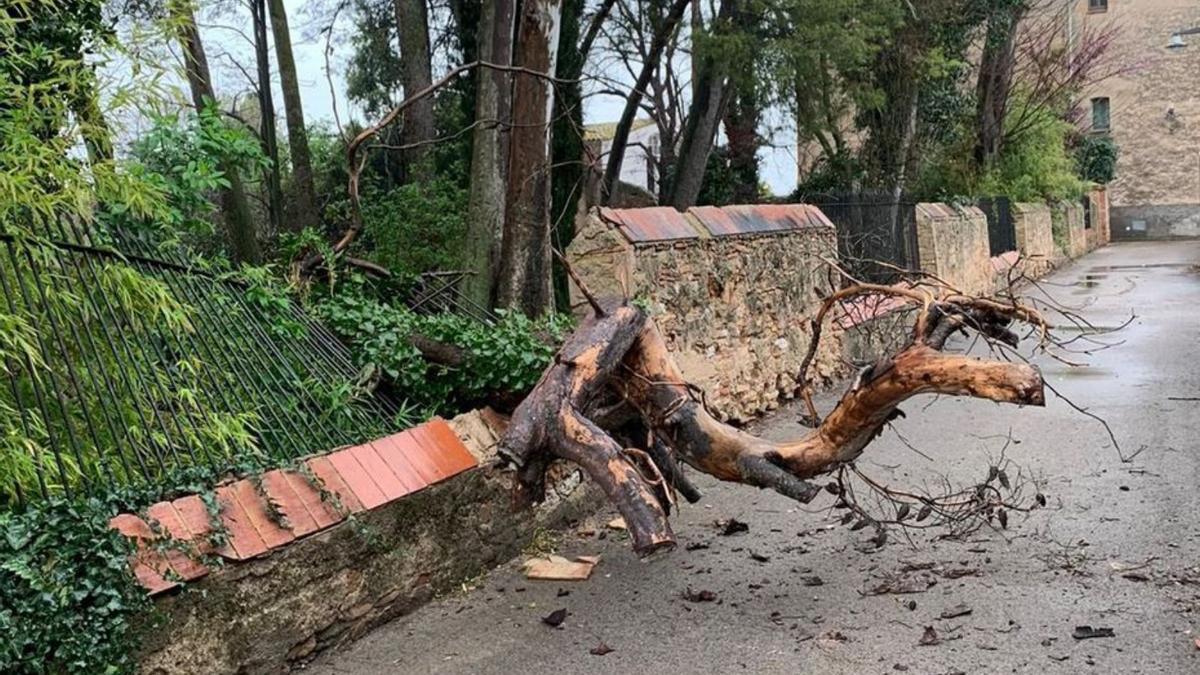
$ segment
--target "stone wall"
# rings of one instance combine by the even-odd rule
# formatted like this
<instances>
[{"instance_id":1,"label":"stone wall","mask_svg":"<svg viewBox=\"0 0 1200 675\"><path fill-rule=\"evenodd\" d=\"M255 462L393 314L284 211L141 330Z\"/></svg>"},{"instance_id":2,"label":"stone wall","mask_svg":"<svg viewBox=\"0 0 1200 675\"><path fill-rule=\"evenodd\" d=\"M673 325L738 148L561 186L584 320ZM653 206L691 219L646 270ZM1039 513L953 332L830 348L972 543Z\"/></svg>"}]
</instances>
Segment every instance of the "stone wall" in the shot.
<instances>
[{"instance_id":1,"label":"stone wall","mask_svg":"<svg viewBox=\"0 0 1200 675\"><path fill-rule=\"evenodd\" d=\"M1200 204L1175 204L1171 205L1137 206L1113 206L1111 215L1112 237L1117 240L1192 238L1200 237Z\"/></svg>"},{"instance_id":2,"label":"stone wall","mask_svg":"<svg viewBox=\"0 0 1200 675\"><path fill-rule=\"evenodd\" d=\"M1082 205L1074 202L1058 202L1051 205L1053 236L1056 249L1063 257L1076 258L1087 252L1088 248L1087 230L1085 228L1084 210Z\"/></svg>"},{"instance_id":3,"label":"stone wall","mask_svg":"<svg viewBox=\"0 0 1200 675\"><path fill-rule=\"evenodd\" d=\"M1042 276L1052 268L1055 255L1055 248L1051 210L1048 204L1031 202L1023 203L1014 202L1011 206L1016 242L1019 250L1025 262L1026 273L1036 278Z\"/></svg>"},{"instance_id":4,"label":"stone wall","mask_svg":"<svg viewBox=\"0 0 1200 675\"><path fill-rule=\"evenodd\" d=\"M513 473L496 467L494 449L499 429L476 412L451 420L450 426L481 465L402 497L355 512L354 516L245 560L233 560L212 568L204 577L154 597L154 612L140 628L142 647L139 655L140 671L152 675L226 673L283 673L302 665L323 650L355 640L377 626L417 608L432 597L520 554L540 529L560 527L590 515L601 501L601 495L573 466L553 466L547 502L535 509L512 509ZM326 485L340 497L351 498L344 486Z\"/></svg>"},{"instance_id":5,"label":"stone wall","mask_svg":"<svg viewBox=\"0 0 1200 675\"><path fill-rule=\"evenodd\" d=\"M686 379L705 390L708 403L721 417L742 421L778 406L780 399L792 397L796 386L794 376L809 344L809 320L819 305L818 295L829 292L828 276L816 273L823 259L837 259L836 235L832 226L816 208L803 205L765 206L697 207L684 214L669 208L592 211L568 249L568 259L593 294L631 297L646 303ZM836 329L826 333L811 371L819 380L832 378L840 371L841 335ZM574 297L575 308L582 307L580 297Z\"/></svg>"},{"instance_id":6,"label":"stone wall","mask_svg":"<svg viewBox=\"0 0 1200 675\"><path fill-rule=\"evenodd\" d=\"M955 207L938 203L921 203L916 206L916 224L920 266L922 270L934 275L967 294L981 294L991 292L992 276L989 261L988 227L984 213L977 207Z\"/></svg>"},{"instance_id":7,"label":"stone wall","mask_svg":"<svg viewBox=\"0 0 1200 675\"><path fill-rule=\"evenodd\" d=\"M1110 210L1107 190L1102 187L1092 190L1088 195L1090 206L1089 221L1092 226L1086 230L1088 251L1107 245L1111 239Z\"/></svg>"}]
</instances>

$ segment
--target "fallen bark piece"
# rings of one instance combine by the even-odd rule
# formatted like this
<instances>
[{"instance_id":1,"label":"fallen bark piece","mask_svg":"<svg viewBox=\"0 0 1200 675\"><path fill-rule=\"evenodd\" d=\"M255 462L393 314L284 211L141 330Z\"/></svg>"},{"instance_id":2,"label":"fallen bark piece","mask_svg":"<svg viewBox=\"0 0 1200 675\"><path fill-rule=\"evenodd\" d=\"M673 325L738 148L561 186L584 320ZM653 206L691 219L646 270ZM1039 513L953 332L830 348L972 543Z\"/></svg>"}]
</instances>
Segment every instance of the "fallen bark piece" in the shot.
<instances>
[{"instance_id":1,"label":"fallen bark piece","mask_svg":"<svg viewBox=\"0 0 1200 675\"><path fill-rule=\"evenodd\" d=\"M940 614L940 619L950 619L972 614L972 608L965 604L961 603L946 609Z\"/></svg>"},{"instance_id":2,"label":"fallen bark piece","mask_svg":"<svg viewBox=\"0 0 1200 675\"><path fill-rule=\"evenodd\" d=\"M926 626L921 637L918 642L918 646L932 646L940 644L941 640L937 632L933 626Z\"/></svg>"},{"instance_id":3,"label":"fallen bark piece","mask_svg":"<svg viewBox=\"0 0 1200 675\"><path fill-rule=\"evenodd\" d=\"M528 560L524 565L526 578L536 580L577 581L587 580L590 576L595 565L594 563L567 560L558 556L552 556L548 558L536 558Z\"/></svg>"},{"instance_id":4,"label":"fallen bark piece","mask_svg":"<svg viewBox=\"0 0 1200 675\"><path fill-rule=\"evenodd\" d=\"M692 587L688 587L683 594L683 598L688 601L696 603L705 602L714 602L717 598L716 594L712 591L708 590L693 591Z\"/></svg>"},{"instance_id":5,"label":"fallen bark piece","mask_svg":"<svg viewBox=\"0 0 1200 675\"><path fill-rule=\"evenodd\" d=\"M1093 627L1089 625L1076 626L1071 636L1077 640L1097 638L1106 638L1115 637L1115 632L1113 628L1107 627Z\"/></svg>"}]
</instances>

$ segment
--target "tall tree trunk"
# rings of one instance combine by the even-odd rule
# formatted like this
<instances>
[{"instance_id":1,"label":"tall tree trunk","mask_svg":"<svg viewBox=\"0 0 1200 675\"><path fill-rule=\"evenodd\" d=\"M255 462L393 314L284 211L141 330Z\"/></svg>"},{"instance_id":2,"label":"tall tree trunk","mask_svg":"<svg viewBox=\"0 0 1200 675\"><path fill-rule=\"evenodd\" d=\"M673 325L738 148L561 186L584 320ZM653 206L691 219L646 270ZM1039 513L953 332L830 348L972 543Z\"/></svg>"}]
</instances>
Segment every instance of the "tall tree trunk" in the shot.
<instances>
[{"instance_id":1,"label":"tall tree trunk","mask_svg":"<svg viewBox=\"0 0 1200 675\"><path fill-rule=\"evenodd\" d=\"M573 239L575 228L576 207L583 191L582 182L584 176L582 164L584 152L583 138L582 85L576 80L580 77L586 57L581 48L580 37L580 25L585 6L585 0L563 0L562 21L559 37L556 77L564 81L558 85L554 105L552 137L551 210L551 244L557 251L564 251ZM562 265L554 265L553 281L556 306L567 306L569 302L568 279Z\"/></svg>"},{"instance_id":2,"label":"tall tree trunk","mask_svg":"<svg viewBox=\"0 0 1200 675\"><path fill-rule=\"evenodd\" d=\"M1015 7L998 9L989 18L984 47L981 58L977 84L976 144L974 150L974 158L978 172L985 172L993 166L1001 151L1004 133L1004 122L1016 61L1016 40L1019 24L1025 8L1019 5Z\"/></svg>"},{"instance_id":3,"label":"tall tree trunk","mask_svg":"<svg viewBox=\"0 0 1200 675\"><path fill-rule=\"evenodd\" d=\"M273 100L267 32L267 24L265 0L251 0L251 7L258 82L258 99L260 111L260 136L265 155L270 159L270 166L265 169L268 195L268 211L273 235L277 235L283 229L283 199L281 183L281 170L276 133L276 116Z\"/></svg>"},{"instance_id":4,"label":"tall tree trunk","mask_svg":"<svg viewBox=\"0 0 1200 675\"><path fill-rule=\"evenodd\" d=\"M615 196L629 136L643 97L663 53L692 0L674 0L662 21L655 32L637 80L626 101L622 115L615 128L601 189L601 198L605 204Z\"/></svg>"},{"instance_id":5,"label":"tall tree trunk","mask_svg":"<svg viewBox=\"0 0 1200 675\"><path fill-rule=\"evenodd\" d=\"M466 244L462 261L463 268L471 273L464 282L463 292L482 307L493 305L506 207L506 183L509 134L505 126L509 122L511 106L511 74L484 67L476 70L476 107L471 160ZM513 35L516 0L483 1L478 31L478 58L499 65L509 65L512 61Z\"/></svg>"},{"instance_id":6,"label":"tall tree trunk","mask_svg":"<svg viewBox=\"0 0 1200 675\"><path fill-rule=\"evenodd\" d=\"M238 168L226 158L221 161L221 169L230 185L219 192L227 239L233 261L255 264L262 259L254 223ZM178 0L173 7L177 24L178 38L185 57L185 69L195 108L199 111L210 105L216 105L211 76L206 57L191 4L185 0Z\"/></svg>"},{"instance_id":7,"label":"tall tree trunk","mask_svg":"<svg viewBox=\"0 0 1200 675\"><path fill-rule=\"evenodd\" d=\"M431 54L429 37L428 10L425 0L395 0L394 4L399 36L402 65L402 80L405 97L410 96L429 87L432 82ZM435 136L434 97L425 97L405 112L401 137L403 146L412 146L405 151L406 169L410 176L422 179L429 179L428 167L422 162Z\"/></svg>"},{"instance_id":8,"label":"tall tree trunk","mask_svg":"<svg viewBox=\"0 0 1200 675\"><path fill-rule=\"evenodd\" d=\"M287 125L288 142L291 165L291 188L285 215L285 227L297 233L308 227L317 228L319 220L310 151L288 21L282 0L267 0L271 23Z\"/></svg>"},{"instance_id":9,"label":"tall tree trunk","mask_svg":"<svg viewBox=\"0 0 1200 675\"><path fill-rule=\"evenodd\" d=\"M683 131L676 163L672 172L668 194L670 204L681 211L694 206L700 193L707 164L716 136L717 130L728 98L727 93L728 75L723 65L712 54L704 54L700 56L695 76L696 83ZM730 20L737 8L737 0L722 0L716 19L718 23Z\"/></svg>"},{"instance_id":10,"label":"tall tree trunk","mask_svg":"<svg viewBox=\"0 0 1200 675\"><path fill-rule=\"evenodd\" d=\"M754 82L731 83L730 99L725 111L724 124L727 140L727 154L730 169L734 177L733 196L734 203L755 203L759 196L759 167L757 154L760 144L757 129L761 114Z\"/></svg>"},{"instance_id":11,"label":"tall tree trunk","mask_svg":"<svg viewBox=\"0 0 1200 675\"><path fill-rule=\"evenodd\" d=\"M869 112L866 116L869 131L863 154L867 161L869 186L884 190L890 195L889 208L889 221L894 249L898 251L905 239L901 230L900 205L913 161L919 106L920 67L915 58L917 50L902 37L895 45L881 52L877 60L875 78L887 98L882 106Z\"/></svg>"},{"instance_id":12,"label":"tall tree trunk","mask_svg":"<svg viewBox=\"0 0 1200 675\"><path fill-rule=\"evenodd\" d=\"M497 290L498 305L535 317L553 309L551 282L550 210L551 184L550 168L551 116L554 104L555 85L544 77L518 73L514 75L511 142L507 183L506 214L502 242L501 269ZM514 64L529 70L554 76L563 0L525 0L518 18L517 47L514 53Z\"/></svg>"},{"instance_id":13,"label":"tall tree trunk","mask_svg":"<svg viewBox=\"0 0 1200 675\"><path fill-rule=\"evenodd\" d=\"M743 73L741 77L731 78L729 86L729 99L724 112L723 119L727 145L726 154L734 181L732 197L735 203L756 203L759 196L759 167L757 154L760 144L760 138L757 131L761 116L761 110L757 85L752 73ZM756 13L748 11L743 5L734 14L733 20L734 28L740 33L751 36L757 34ZM750 67L746 64L742 64L738 69Z\"/></svg>"}]
</instances>

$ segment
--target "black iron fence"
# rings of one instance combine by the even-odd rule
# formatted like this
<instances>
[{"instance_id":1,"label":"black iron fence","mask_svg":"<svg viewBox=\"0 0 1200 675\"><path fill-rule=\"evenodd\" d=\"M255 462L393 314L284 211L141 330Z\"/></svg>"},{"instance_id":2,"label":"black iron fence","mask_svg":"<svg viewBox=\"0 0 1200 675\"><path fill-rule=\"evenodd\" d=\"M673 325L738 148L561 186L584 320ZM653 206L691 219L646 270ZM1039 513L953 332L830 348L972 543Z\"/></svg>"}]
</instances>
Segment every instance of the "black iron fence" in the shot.
<instances>
[{"instance_id":1,"label":"black iron fence","mask_svg":"<svg viewBox=\"0 0 1200 675\"><path fill-rule=\"evenodd\" d=\"M1011 200L1007 197L993 197L979 200L978 205L986 216L988 227L990 255L997 256L1007 252L1017 250L1015 227L1011 206Z\"/></svg>"},{"instance_id":2,"label":"black iron fence","mask_svg":"<svg viewBox=\"0 0 1200 675\"><path fill-rule=\"evenodd\" d=\"M919 256L915 218L915 202L906 195L897 196L888 191L856 191L805 196L804 202L816 204L837 228L839 256L843 265L859 279L889 284L899 276L901 270L919 269Z\"/></svg>"},{"instance_id":3,"label":"black iron fence","mask_svg":"<svg viewBox=\"0 0 1200 675\"><path fill-rule=\"evenodd\" d=\"M0 398L0 508L54 495L96 494L121 485L169 490L183 477L275 462L370 439L390 430L396 405L370 391L340 341L283 295L199 269L132 233L99 235L68 221L38 227L5 225L0 237L0 359L5 381Z\"/></svg>"}]
</instances>

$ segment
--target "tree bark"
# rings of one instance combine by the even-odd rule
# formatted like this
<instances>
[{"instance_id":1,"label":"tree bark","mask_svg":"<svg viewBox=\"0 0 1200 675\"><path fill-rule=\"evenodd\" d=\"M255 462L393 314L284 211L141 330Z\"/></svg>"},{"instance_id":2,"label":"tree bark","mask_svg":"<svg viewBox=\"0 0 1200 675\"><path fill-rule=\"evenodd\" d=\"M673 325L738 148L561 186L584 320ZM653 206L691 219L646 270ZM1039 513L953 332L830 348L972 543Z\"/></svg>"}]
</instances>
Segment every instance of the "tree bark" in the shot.
<instances>
[{"instance_id":1,"label":"tree bark","mask_svg":"<svg viewBox=\"0 0 1200 675\"><path fill-rule=\"evenodd\" d=\"M535 317L552 310L550 214L551 184L550 170L551 116L554 106L555 90L554 83L527 73L515 73L513 82L512 129L507 181L506 211L501 248L501 265L497 288L497 305ZM514 58L514 65L554 76L561 14L561 0L530 0L523 5L518 22L518 38Z\"/></svg>"},{"instance_id":2,"label":"tree bark","mask_svg":"<svg viewBox=\"0 0 1200 675\"><path fill-rule=\"evenodd\" d=\"M472 273L464 279L463 292L476 303L487 308L493 305L506 207L506 181L509 133L503 125L511 115L511 73L489 68L479 68L476 73L476 108L470 174L467 233L462 267ZM511 65L515 0L497 0L482 3L480 24L478 30L478 54L480 59L500 65Z\"/></svg>"},{"instance_id":3,"label":"tree bark","mask_svg":"<svg viewBox=\"0 0 1200 675\"><path fill-rule=\"evenodd\" d=\"M261 260L261 252L254 223L238 168L230 160L222 159L221 168L230 186L219 191L226 236L230 248L231 256L235 262L255 264ZM209 67L192 8L190 3L180 0L173 7L177 23L177 35L185 60L185 69L194 104L198 112L207 106L216 104Z\"/></svg>"},{"instance_id":4,"label":"tree bark","mask_svg":"<svg viewBox=\"0 0 1200 675\"><path fill-rule=\"evenodd\" d=\"M295 233L307 228L316 228L320 223L311 157L289 27L283 0L268 0L268 4L287 127L288 143L291 166L290 194L285 215L285 227Z\"/></svg>"},{"instance_id":5,"label":"tree bark","mask_svg":"<svg viewBox=\"0 0 1200 675\"><path fill-rule=\"evenodd\" d=\"M1024 7L1018 7L997 9L989 18L977 82L976 144L974 150L974 158L978 172L986 172L991 168L1000 154L1004 135L1004 124L1016 61L1016 40L1019 24L1024 12Z\"/></svg>"},{"instance_id":6,"label":"tree bark","mask_svg":"<svg viewBox=\"0 0 1200 675\"><path fill-rule=\"evenodd\" d=\"M668 202L681 212L694 205L700 193L709 156L714 144L718 127L727 103L727 85L728 75L719 60L709 53L701 57L695 76L696 83L683 132L679 151L671 178ZM717 22L729 20L736 10L736 0L722 0L718 13Z\"/></svg>"},{"instance_id":7,"label":"tree bark","mask_svg":"<svg viewBox=\"0 0 1200 675\"><path fill-rule=\"evenodd\" d=\"M400 43L400 50L403 67L402 78L405 97L428 88L432 82L432 73L428 18L428 8L425 0L395 0L394 5ZM401 136L403 146L414 146L405 150L406 171L415 178L426 181L430 176L428 169L422 162L436 133L433 97L426 97L406 111Z\"/></svg>"},{"instance_id":8,"label":"tree bark","mask_svg":"<svg viewBox=\"0 0 1200 675\"><path fill-rule=\"evenodd\" d=\"M691 4L693 0L674 0L653 37L638 78L628 96L621 116L615 128L601 189L601 201L606 204L615 196L629 136L643 97L665 48L677 29L687 7Z\"/></svg>"},{"instance_id":9,"label":"tree bark","mask_svg":"<svg viewBox=\"0 0 1200 675\"><path fill-rule=\"evenodd\" d=\"M278 234L283 229L283 201L281 173L276 132L276 114L273 101L268 42L268 33L265 0L251 0L251 9L254 34L254 42L258 81L257 85L260 119L260 137L265 154L270 160L270 166L265 169L268 198L268 211L273 234Z\"/></svg>"},{"instance_id":10,"label":"tree bark","mask_svg":"<svg viewBox=\"0 0 1200 675\"><path fill-rule=\"evenodd\" d=\"M641 310L620 300L594 303L595 312L567 339L538 384L515 411L500 445L501 455L518 467L520 501L540 501L546 468L555 457L579 463L623 514L635 550L642 556L675 544L667 517L670 504L667 485L681 483L678 461L723 480L768 488L807 504L821 491L806 480L853 461L898 413L898 404L919 393L977 397L1005 403L1044 405L1041 372L1027 364L982 360L939 352L949 334L969 326L990 337L1010 341L1016 337L1005 326L1013 319L1041 322L1037 314L1023 307L950 294L941 296L890 287L859 288L848 291L893 293L922 307L910 343L896 354L882 359L863 371L827 418L802 438L778 443L762 439L717 421L675 365L654 322ZM614 423L611 410L629 408L647 433L630 436L613 431L629 419ZM848 297L845 289L827 300L814 324L819 325L834 301ZM819 332L815 327L806 366L815 350ZM698 496L693 489L681 491L686 497Z\"/></svg>"},{"instance_id":11,"label":"tree bark","mask_svg":"<svg viewBox=\"0 0 1200 675\"><path fill-rule=\"evenodd\" d=\"M757 154L760 144L760 139L757 132L761 114L754 83L749 81L731 83L730 100L726 107L723 121L726 135L729 166L735 180L733 187L734 203L745 204L758 202L759 193L759 166Z\"/></svg>"}]
</instances>

